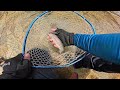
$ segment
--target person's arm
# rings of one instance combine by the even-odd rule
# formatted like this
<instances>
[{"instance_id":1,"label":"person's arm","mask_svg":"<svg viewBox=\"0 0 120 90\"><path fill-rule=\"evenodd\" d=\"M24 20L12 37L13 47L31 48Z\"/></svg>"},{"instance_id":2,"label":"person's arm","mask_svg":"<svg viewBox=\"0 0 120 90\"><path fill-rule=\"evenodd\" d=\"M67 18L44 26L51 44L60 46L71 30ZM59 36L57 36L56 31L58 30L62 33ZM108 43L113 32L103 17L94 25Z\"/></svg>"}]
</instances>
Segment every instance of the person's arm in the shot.
<instances>
[{"instance_id":1,"label":"person's arm","mask_svg":"<svg viewBox=\"0 0 120 90\"><path fill-rule=\"evenodd\" d=\"M62 42L64 46L74 45L94 55L103 59L104 60L108 61L113 63L120 64L120 33L112 34L97 34L95 35L91 34L93 35L87 34L76 34L68 32L66 32L66 31L62 29L57 28L55 29L51 29L51 32L58 36L58 37ZM53 45L55 46L54 44L56 43L52 40L51 39L49 35L48 34L48 38Z\"/></svg>"},{"instance_id":2,"label":"person's arm","mask_svg":"<svg viewBox=\"0 0 120 90\"><path fill-rule=\"evenodd\" d=\"M114 34L98 34L94 35L82 34L75 34L73 40L74 38L73 42L74 40L74 45L92 54L105 60L111 62L118 64L120 64L120 34L116 34L118 33Z\"/></svg>"}]
</instances>

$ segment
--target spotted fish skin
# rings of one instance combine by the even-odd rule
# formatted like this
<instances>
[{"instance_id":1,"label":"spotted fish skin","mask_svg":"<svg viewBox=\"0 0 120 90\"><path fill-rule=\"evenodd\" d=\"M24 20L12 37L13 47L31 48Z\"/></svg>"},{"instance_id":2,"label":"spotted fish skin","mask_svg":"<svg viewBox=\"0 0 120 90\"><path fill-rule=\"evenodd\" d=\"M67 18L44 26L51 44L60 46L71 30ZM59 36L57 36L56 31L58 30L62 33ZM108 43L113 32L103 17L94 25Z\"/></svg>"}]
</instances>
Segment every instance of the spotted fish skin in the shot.
<instances>
[{"instance_id":1,"label":"spotted fish skin","mask_svg":"<svg viewBox=\"0 0 120 90\"><path fill-rule=\"evenodd\" d=\"M61 41L55 34L49 33L49 35L56 45L58 47L59 51L60 54L64 52L64 47Z\"/></svg>"}]
</instances>

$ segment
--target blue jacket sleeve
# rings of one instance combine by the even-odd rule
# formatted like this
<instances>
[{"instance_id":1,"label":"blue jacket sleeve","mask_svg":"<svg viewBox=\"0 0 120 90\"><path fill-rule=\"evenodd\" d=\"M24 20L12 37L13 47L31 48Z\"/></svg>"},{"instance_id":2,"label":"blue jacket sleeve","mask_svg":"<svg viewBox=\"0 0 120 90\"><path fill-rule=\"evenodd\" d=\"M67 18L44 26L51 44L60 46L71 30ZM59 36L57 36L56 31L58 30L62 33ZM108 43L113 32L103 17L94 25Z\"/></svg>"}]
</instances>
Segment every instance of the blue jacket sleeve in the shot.
<instances>
[{"instance_id":1,"label":"blue jacket sleeve","mask_svg":"<svg viewBox=\"0 0 120 90\"><path fill-rule=\"evenodd\" d=\"M74 37L74 45L92 54L105 60L111 62L118 64L120 64L120 33L116 34L118 33L113 33L115 34L98 34L94 35L84 34L75 34Z\"/></svg>"}]
</instances>

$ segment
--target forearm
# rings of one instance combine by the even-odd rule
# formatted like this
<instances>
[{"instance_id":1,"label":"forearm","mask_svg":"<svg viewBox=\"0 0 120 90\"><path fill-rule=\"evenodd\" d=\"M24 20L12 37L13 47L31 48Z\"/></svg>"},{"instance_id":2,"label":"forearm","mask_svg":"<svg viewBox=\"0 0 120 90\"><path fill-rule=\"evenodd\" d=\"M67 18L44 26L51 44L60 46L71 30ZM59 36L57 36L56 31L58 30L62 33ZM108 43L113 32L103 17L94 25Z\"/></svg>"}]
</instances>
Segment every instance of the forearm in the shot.
<instances>
[{"instance_id":1,"label":"forearm","mask_svg":"<svg viewBox=\"0 0 120 90\"><path fill-rule=\"evenodd\" d=\"M94 35L80 34L75 34L74 37L74 45L94 55L108 61L115 63L120 64L120 34L98 34Z\"/></svg>"}]
</instances>

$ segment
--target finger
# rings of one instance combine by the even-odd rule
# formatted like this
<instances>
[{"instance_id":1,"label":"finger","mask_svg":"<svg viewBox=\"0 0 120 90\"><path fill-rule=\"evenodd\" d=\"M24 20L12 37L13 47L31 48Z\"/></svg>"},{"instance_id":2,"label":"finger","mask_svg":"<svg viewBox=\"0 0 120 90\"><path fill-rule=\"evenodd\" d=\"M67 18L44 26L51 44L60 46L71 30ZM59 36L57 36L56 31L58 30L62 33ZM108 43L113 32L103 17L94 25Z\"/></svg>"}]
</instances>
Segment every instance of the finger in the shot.
<instances>
[{"instance_id":1,"label":"finger","mask_svg":"<svg viewBox=\"0 0 120 90\"><path fill-rule=\"evenodd\" d=\"M48 34L47 38L50 39L52 39L49 34Z\"/></svg>"},{"instance_id":2,"label":"finger","mask_svg":"<svg viewBox=\"0 0 120 90\"><path fill-rule=\"evenodd\" d=\"M55 45L55 42L53 41L49 41L53 44L51 45Z\"/></svg>"},{"instance_id":3,"label":"finger","mask_svg":"<svg viewBox=\"0 0 120 90\"><path fill-rule=\"evenodd\" d=\"M54 43L54 47L58 48L59 47L55 44Z\"/></svg>"},{"instance_id":4,"label":"finger","mask_svg":"<svg viewBox=\"0 0 120 90\"><path fill-rule=\"evenodd\" d=\"M50 33L52 33L56 31L58 29L56 28L51 28Z\"/></svg>"},{"instance_id":5,"label":"finger","mask_svg":"<svg viewBox=\"0 0 120 90\"><path fill-rule=\"evenodd\" d=\"M48 40L51 42L53 42L53 40L51 39Z\"/></svg>"},{"instance_id":6,"label":"finger","mask_svg":"<svg viewBox=\"0 0 120 90\"><path fill-rule=\"evenodd\" d=\"M53 28L52 27L51 32L55 32L57 29L58 28Z\"/></svg>"},{"instance_id":7,"label":"finger","mask_svg":"<svg viewBox=\"0 0 120 90\"><path fill-rule=\"evenodd\" d=\"M50 40L49 36L47 36L47 39Z\"/></svg>"},{"instance_id":8,"label":"finger","mask_svg":"<svg viewBox=\"0 0 120 90\"><path fill-rule=\"evenodd\" d=\"M24 59L30 60L30 55L31 54L27 53L24 55Z\"/></svg>"},{"instance_id":9,"label":"finger","mask_svg":"<svg viewBox=\"0 0 120 90\"><path fill-rule=\"evenodd\" d=\"M50 39L50 36L48 34L47 39Z\"/></svg>"},{"instance_id":10,"label":"finger","mask_svg":"<svg viewBox=\"0 0 120 90\"><path fill-rule=\"evenodd\" d=\"M57 48L59 47L56 47L56 44L52 41L50 41L53 46L55 45L56 49Z\"/></svg>"},{"instance_id":11,"label":"finger","mask_svg":"<svg viewBox=\"0 0 120 90\"><path fill-rule=\"evenodd\" d=\"M50 35L51 34L48 34L48 38L51 38Z\"/></svg>"}]
</instances>

